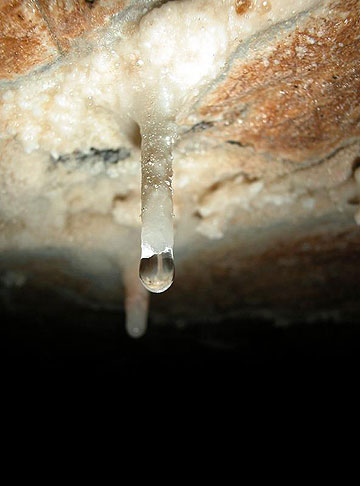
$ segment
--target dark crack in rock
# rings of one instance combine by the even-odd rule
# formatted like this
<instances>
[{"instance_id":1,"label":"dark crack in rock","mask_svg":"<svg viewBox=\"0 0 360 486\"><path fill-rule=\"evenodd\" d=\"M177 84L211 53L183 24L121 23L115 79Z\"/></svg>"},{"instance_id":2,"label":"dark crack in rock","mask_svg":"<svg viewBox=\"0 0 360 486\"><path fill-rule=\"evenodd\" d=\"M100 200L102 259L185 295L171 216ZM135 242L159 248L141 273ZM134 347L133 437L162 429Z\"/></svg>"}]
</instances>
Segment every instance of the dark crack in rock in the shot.
<instances>
[{"instance_id":1,"label":"dark crack in rock","mask_svg":"<svg viewBox=\"0 0 360 486\"><path fill-rule=\"evenodd\" d=\"M77 150L68 154L62 154L56 158L51 155L51 162L56 165L60 163L66 166L67 169L72 170L90 170L97 173L104 171L111 166L130 157L131 153L130 150L124 147L121 147L117 149L107 149L103 150L92 148L86 152L79 151Z\"/></svg>"},{"instance_id":2,"label":"dark crack in rock","mask_svg":"<svg viewBox=\"0 0 360 486\"><path fill-rule=\"evenodd\" d=\"M211 122L202 121L198 123L191 127L191 131L194 132L200 132L207 129L212 127L215 124Z\"/></svg>"}]
</instances>

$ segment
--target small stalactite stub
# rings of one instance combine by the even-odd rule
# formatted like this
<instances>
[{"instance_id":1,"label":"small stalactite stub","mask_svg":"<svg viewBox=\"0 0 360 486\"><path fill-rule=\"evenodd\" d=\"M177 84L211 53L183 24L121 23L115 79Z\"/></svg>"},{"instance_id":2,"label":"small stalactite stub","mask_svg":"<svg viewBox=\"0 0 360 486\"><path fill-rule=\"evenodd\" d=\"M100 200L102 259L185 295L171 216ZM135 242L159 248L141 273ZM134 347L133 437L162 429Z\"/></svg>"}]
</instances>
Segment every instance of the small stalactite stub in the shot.
<instances>
[{"instance_id":1,"label":"small stalactite stub","mask_svg":"<svg viewBox=\"0 0 360 486\"><path fill-rule=\"evenodd\" d=\"M147 330L147 326L150 296L137 277L133 267L130 267L125 273L124 277L125 297L125 311L126 315L125 326L126 330L130 337L139 338L143 336Z\"/></svg>"}]
</instances>

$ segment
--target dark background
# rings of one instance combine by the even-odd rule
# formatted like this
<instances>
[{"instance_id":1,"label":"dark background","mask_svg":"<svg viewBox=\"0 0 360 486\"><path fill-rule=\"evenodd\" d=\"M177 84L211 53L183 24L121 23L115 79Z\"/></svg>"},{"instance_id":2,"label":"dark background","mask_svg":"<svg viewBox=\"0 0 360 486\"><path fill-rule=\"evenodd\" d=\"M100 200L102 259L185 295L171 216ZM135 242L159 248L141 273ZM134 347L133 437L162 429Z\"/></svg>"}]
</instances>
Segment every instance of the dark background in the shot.
<instances>
[{"instance_id":1,"label":"dark background","mask_svg":"<svg viewBox=\"0 0 360 486\"><path fill-rule=\"evenodd\" d=\"M19 386L37 384L45 386L91 384L98 382L117 386L126 382L147 386L152 383L192 385L203 384L227 384L231 387L240 387L249 383L268 386L273 381L282 382L284 386L305 386L307 382L335 384L357 382L360 351L360 326L355 322L335 322L328 319L308 324L299 322L291 326L277 327L269 320L231 319L216 323L204 322L190 323L180 327L171 322L160 326L153 323L150 318L148 332L144 337L136 340L127 336L124 326L124 314L120 312L111 312L69 308L55 314L42 313L37 307L30 312L1 310L0 343L2 385Z\"/></svg>"}]
</instances>

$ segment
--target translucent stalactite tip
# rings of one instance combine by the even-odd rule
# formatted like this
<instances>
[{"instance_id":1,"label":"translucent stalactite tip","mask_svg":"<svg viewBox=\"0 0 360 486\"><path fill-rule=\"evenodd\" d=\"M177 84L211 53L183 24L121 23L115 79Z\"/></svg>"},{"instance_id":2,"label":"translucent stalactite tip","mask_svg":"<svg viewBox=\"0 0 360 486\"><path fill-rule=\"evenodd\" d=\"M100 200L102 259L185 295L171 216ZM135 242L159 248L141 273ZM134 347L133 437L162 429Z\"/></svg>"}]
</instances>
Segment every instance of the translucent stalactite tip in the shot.
<instances>
[{"instance_id":1,"label":"translucent stalactite tip","mask_svg":"<svg viewBox=\"0 0 360 486\"><path fill-rule=\"evenodd\" d=\"M140 278L145 288L151 292L156 293L161 293L167 290L172 284L174 279L175 269L173 254L171 250L156 254L154 254L148 258L141 258L139 272Z\"/></svg>"}]
</instances>

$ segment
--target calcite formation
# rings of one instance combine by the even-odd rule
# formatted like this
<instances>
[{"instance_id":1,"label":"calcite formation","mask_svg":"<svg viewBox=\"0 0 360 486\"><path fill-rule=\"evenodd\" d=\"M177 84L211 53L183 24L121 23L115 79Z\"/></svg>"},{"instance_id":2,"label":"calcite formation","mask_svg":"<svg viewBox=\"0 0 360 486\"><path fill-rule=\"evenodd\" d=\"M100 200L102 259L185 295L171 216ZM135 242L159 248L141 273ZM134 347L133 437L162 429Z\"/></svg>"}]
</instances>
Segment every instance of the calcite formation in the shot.
<instances>
[{"instance_id":1,"label":"calcite formation","mask_svg":"<svg viewBox=\"0 0 360 486\"><path fill-rule=\"evenodd\" d=\"M2 289L8 303L12 292L26 293L44 286L85 304L121 309L125 298L130 334L139 335L145 329L148 295L138 286L137 268L140 255L141 141L171 129L176 270L175 285L151 304L153 320L177 322L222 318L229 315L266 315L280 322L330 313L337 316L356 314L358 287L356 269L360 257L358 252L360 132L360 2L356 0L246 1L229 0L127 1L34 1L10 0L0 5L0 261ZM162 220L143 183L143 207L151 206L148 228L170 228L171 207ZM154 231L155 247L161 233ZM161 163L161 150L153 162Z\"/></svg>"}]
</instances>

